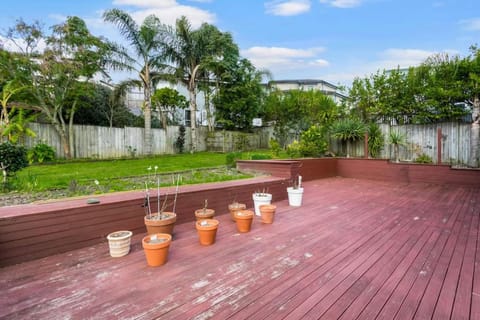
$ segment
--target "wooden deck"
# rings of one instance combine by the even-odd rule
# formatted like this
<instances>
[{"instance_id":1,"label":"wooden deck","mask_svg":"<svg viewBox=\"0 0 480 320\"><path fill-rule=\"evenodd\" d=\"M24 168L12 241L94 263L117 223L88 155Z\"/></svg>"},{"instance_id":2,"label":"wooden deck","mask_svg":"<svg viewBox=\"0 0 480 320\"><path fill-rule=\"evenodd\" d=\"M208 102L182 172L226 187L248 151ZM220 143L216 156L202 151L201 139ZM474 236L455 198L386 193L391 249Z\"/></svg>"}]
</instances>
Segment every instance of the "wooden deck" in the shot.
<instances>
[{"instance_id":1,"label":"wooden deck","mask_svg":"<svg viewBox=\"0 0 480 320\"><path fill-rule=\"evenodd\" d=\"M277 213L274 225L262 225L257 218L250 233L239 235L226 210L219 216L220 226L216 244L208 247L199 246L193 223L177 225L168 263L163 267L153 268L147 266L141 245L141 235L134 236L131 254L121 258L110 258L106 243L0 269L0 318L13 319L246 319L480 319L480 241L479 236L480 189L457 186L417 184L403 184L341 178L328 178L305 183L304 205L299 208L288 207L287 201L276 202Z\"/></svg>"}]
</instances>

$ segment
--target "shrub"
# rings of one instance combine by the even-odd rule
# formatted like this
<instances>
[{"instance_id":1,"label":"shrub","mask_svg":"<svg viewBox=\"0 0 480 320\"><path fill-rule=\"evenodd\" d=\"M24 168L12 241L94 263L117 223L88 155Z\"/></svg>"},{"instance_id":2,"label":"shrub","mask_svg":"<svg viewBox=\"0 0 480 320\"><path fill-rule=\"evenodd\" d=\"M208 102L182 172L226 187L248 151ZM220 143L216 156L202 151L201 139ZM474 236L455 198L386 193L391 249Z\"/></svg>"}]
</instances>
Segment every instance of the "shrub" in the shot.
<instances>
[{"instance_id":1,"label":"shrub","mask_svg":"<svg viewBox=\"0 0 480 320\"><path fill-rule=\"evenodd\" d=\"M28 166L28 163L26 149L22 146L15 145L9 142L4 143L0 144L0 162L8 174L11 174L22 169L23 168Z\"/></svg>"},{"instance_id":2,"label":"shrub","mask_svg":"<svg viewBox=\"0 0 480 320\"><path fill-rule=\"evenodd\" d=\"M300 143L300 152L302 156L307 157L320 157L326 152L328 144L320 127L315 125L302 133Z\"/></svg>"},{"instance_id":3,"label":"shrub","mask_svg":"<svg viewBox=\"0 0 480 320\"><path fill-rule=\"evenodd\" d=\"M231 167L232 168L236 166L236 161L242 158L242 153L240 152L231 152L226 155L226 163L227 167Z\"/></svg>"},{"instance_id":4,"label":"shrub","mask_svg":"<svg viewBox=\"0 0 480 320\"><path fill-rule=\"evenodd\" d=\"M379 156L380 153L384 146L385 140L385 138L378 124L376 123L372 123L368 125L368 151L371 157L375 158Z\"/></svg>"},{"instance_id":5,"label":"shrub","mask_svg":"<svg viewBox=\"0 0 480 320\"><path fill-rule=\"evenodd\" d=\"M272 138L269 141L270 148L272 152L275 157L279 157L281 150L282 149L279 142L276 140Z\"/></svg>"},{"instance_id":6,"label":"shrub","mask_svg":"<svg viewBox=\"0 0 480 320\"><path fill-rule=\"evenodd\" d=\"M52 161L56 158L54 149L50 146L48 144L42 143L38 143L37 145L29 150L28 149L27 155L28 161L30 164L35 162L36 163L42 163L45 161Z\"/></svg>"},{"instance_id":7,"label":"shrub","mask_svg":"<svg viewBox=\"0 0 480 320\"><path fill-rule=\"evenodd\" d=\"M186 130L184 125L181 125L179 128L179 134L175 142L175 148L177 149L178 153L182 153L184 152L185 138L185 134Z\"/></svg>"},{"instance_id":8,"label":"shrub","mask_svg":"<svg viewBox=\"0 0 480 320\"><path fill-rule=\"evenodd\" d=\"M290 144L288 145L286 151L287 155L291 158L298 158L302 157L301 149L301 145L300 144L297 140L295 140Z\"/></svg>"},{"instance_id":9,"label":"shrub","mask_svg":"<svg viewBox=\"0 0 480 320\"><path fill-rule=\"evenodd\" d=\"M250 147L248 134L244 133L240 133L234 136L235 146L236 150L243 151L245 151L249 149Z\"/></svg>"},{"instance_id":10,"label":"shrub","mask_svg":"<svg viewBox=\"0 0 480 320\"><path fill-rule=\"evenodd\" d=\"M431 157L428 155L423 153L419 155L415 160L416 163L425 163L425 164L429 163L433 163L433 161Z\"/></svg>"},{"instance_id":11,"label":"shrub","mask_svg":"<svg viewBox=\"0 0 480 320\"><path fill-rule=\"evenodd\" d=\"M272 156L268 154L252 154L251 156L251 160L263 160L272 159Z\"/></svg>"}]
</instances>

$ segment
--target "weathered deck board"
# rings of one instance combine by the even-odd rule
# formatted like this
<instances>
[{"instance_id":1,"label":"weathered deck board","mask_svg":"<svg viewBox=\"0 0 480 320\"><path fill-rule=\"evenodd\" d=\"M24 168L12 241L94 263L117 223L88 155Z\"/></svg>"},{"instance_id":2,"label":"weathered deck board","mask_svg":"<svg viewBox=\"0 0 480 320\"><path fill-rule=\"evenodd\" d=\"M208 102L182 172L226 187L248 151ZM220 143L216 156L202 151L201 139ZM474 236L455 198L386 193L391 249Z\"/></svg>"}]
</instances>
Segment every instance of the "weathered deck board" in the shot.
<instances>
[{"instance_id":1,"label":"weathered deck board","mask_svg":"<svg viewBox=\"0 0 480 320\"><path fill-rule=\"evenodd\" d=\"M479 218L480 210L479 189L443 185L399 184L342 178L329 178L305 183L304 205L299 208L288 207L287 201L277 202L277 215L273 225L263 225L257 217L250 233L239 234L227 211L219 213L220 227L215 246L200 247L193 223L186 223L176 226L168 264L158 268L147 267L141 245L141 235L134 236L130 255L120 258L110 258L106 243L0 269L0 319L51 319L55 318L90 319L122 318L149 319L155 318L168 319L300 319L393 319L429 318L476 319L480 311L480 248Z\"/></svg>"}]
</instances>

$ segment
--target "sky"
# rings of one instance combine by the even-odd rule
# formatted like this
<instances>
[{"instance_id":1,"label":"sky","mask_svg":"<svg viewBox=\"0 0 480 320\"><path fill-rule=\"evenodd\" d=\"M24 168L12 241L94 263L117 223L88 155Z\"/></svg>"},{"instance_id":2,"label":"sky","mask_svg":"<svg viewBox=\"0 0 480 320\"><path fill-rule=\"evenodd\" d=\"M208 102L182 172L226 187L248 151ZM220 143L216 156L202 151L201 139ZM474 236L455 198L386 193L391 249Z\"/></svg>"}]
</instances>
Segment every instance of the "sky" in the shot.
<instances>
[{"instance_id":1,"label":"sky","mask_svg":"<svg viewBox=\"0 0 480 320\"><path fill-rule=\"evenodd\" d=\"M253 62L257 68L270 70L274 80L313 79L324 80L334 84L349 87L354 78L368 76L378 70L416 66L432 55L438 53L467 56L471 45L480 44L480 0L257 0L38 0L13 0L3 5L0 14L0 34L4 35L7 29L13 26L18 17L29 23L38 20L47 28L52 25L64 22L67 16L77 16L83 19L93 34L105 36L118 42L122 40L114 26L103 21L102 14L106 9L117 8L126 11L140 24L148 14L156 14L164 24L174 24L178 17L185 15L195 28L204 22L216 25L221 31L231 33L243 56Z\"/></svg>"}]
</instances>

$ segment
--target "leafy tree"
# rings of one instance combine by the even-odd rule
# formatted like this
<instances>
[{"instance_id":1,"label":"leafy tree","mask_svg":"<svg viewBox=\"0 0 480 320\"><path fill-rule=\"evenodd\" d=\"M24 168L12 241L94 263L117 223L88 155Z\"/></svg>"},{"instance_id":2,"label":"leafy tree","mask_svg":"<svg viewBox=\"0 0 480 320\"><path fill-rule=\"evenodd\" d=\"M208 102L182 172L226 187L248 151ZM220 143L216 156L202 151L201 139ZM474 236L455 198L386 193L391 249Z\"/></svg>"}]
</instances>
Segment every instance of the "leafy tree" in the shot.
<instances>
[{"instance_id":1,"label":"leafy tree","mask_svg":"<svg viewBox=\"0 0 480 320\"><path fill-rule=\"evenodd\" d=\"M331 98L327 97L320 92L314 90L306 91L294 90L283 92L278 90L270 92L266 99L265 104L266 119L274 122L274 133L278 142L284 147L290 132L293 132L298 140L301 133L309 128L313 125L318 125L322 127L328 127L339 115L341 111Z\"/></svg>"},{"instance_id":2,"label":"leafy tree","mask_svg":"<svg viewBox=\"0 0 480 320\"><path fill-rule=\"evenodd\" d=\"M173 74L172 80L178 81L184 84L189 92L191 133L191 152L195 152L197 140L196 133L197 92L198 88L198 84L203 73L202 71L209 70L216 64L220 62L225 56L233 51L238 51L236 44L234 44L230 34L220 32L215 26L205 23L197 30L193 30L190 23L186 17L182 17L176 21L175 28L168 28L167 30L163 49L167 60L170 64L169 73Z\"/></svg>"},{"instance_id":3,"label":"leafy tree","mask_svg":"<svg viewBox=\"0 0 480 320\"><path fill-rule=\"evenodd\" d=\"M51 35L46 37L36 24L28 26L20 21L15 27L11 28L8 33L12 38L23 37L27 44L27 48L20 58L14 56L16 64L10 74L17 81L26 87L26 95L22 101L28 106L40 111L43 115L53 126L59 135L61 140L66 158L72 158L73 142L73 121L82 96L87 95L91 92L88 82L96 73L102 72L105 65L104 58L109 49L101 39L90 34L83 20L77 17L68 17L65 22L54 26ZM32 47L42 40L46 41L47 47L41 54ZM9 64L1 64L3 75L8 73L4 70Z\"/></svg>"},{"instance_id":4,"label":"leafy tree","mask_svg":"<svg viewBox=\"0 0 480 320\"><path fill-rule=\"evenodd\" d=\"M155 90L155 91L152 97L152 105L157 112L161 121L163 129L167 129L167 119L173 119L175 112L177 108L181 109L185 109L188 104L185 97L180 94L177 90L166 87Z\"/></svg>"},{"instance_id":5,"label":"leafy tree","mask_svg":"<svg viewBox=\"0 0 480 320\"><path fill-rule=\"evenodd\" d=\"M214 101L217 122L222 123L225 129L248 130L252 128L252 120L263 112L262 108L264 93L261 83L262 77L266 72L257 70L247 59L241 59L228 74L224 74L222 81L222 86L215 96Z\"/></svg>"},{"instance_id":6,"label":"leafy tree","mask_svg":"<svg viewBox=\"0 0 480 320\"><path fill-rule=\"evenodd\" d=\"M124 102L125 92L126 89L120 85L113 86L113 90L105 85L94 85L93 94L82 97L81 101L82 111L76 115L74 122L76 124L93 125L116 127L133 126L136 116L126 107Z\"/></svg>"},{"instance_id":7,"label":"leafy tree","mask_svg":"<svg viewBox=\"0 0 480 320\"><path fill-rule=\"evenodd\" d=\"M163 40L162 36L164 27L156 16L152 15L145 18L140 27L129 14L119 9L112 9L105 12L103 16L105 21L115 24L128 42L134 54L130 55L128 49L118 46L114 47L117 55L111 62L114 69L125 70L137 72L140 80L129 80L124 83L130 86L135 86L143 88L144 98L144 103L143 107L145 131L144 142L146 154L151 154L152 150L152 134L151 129L152 125L151 114L152 110L151 97L155 84L162 76L162 51Z\"/></svg>"}]
</instances>

